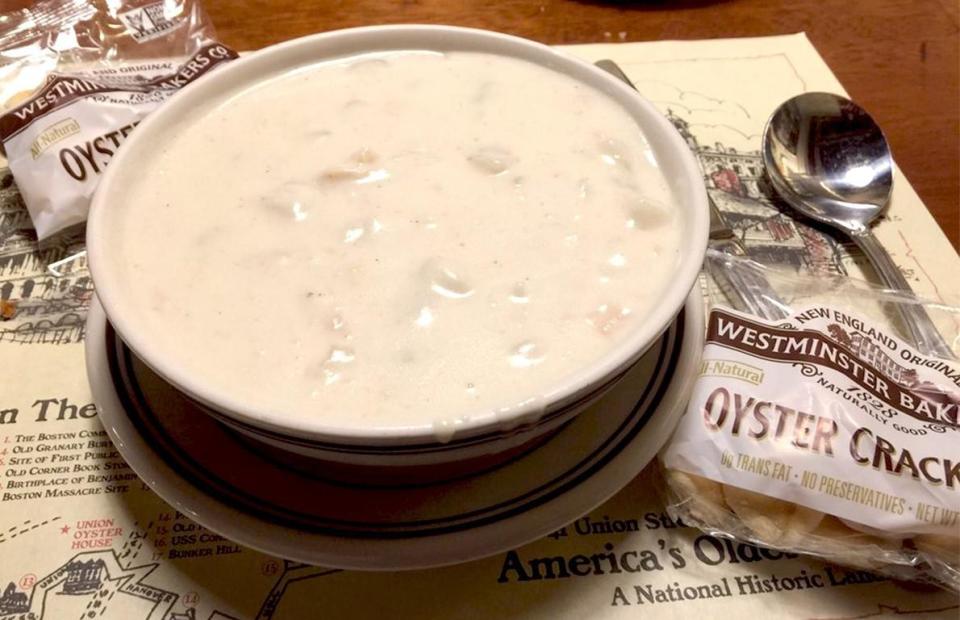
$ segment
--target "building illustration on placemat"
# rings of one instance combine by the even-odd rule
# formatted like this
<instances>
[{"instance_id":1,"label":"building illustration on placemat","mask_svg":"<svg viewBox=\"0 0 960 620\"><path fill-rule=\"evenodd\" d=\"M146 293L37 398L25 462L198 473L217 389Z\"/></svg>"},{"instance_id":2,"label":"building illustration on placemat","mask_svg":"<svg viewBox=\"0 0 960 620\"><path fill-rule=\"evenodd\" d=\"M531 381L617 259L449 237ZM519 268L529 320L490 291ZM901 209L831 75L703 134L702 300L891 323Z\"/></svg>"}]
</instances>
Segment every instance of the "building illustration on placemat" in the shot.
<instances>
[{"instance_id":1,"label":"building illustration on placemat","mask_svg":"<svg viewBox=\"0 0 960 620\"><path fill-rule=\"evenodd\" d=\"M796 221L776 208L763 187L763 164L759 151L741 151L718 142L708 146L701 143L691 129L691 123L668 107L666 114L696 156L703 175L711 208L727 228L733 231L751 259L766 264L789 268L815 275L847 275L842 261L841 246L828 235Z\"/></svg>"},{"instance_id":2,"label":"building illustration on placemat","mask_svg":"<svg viewBox=\"0 0 960 620\"><path fill-rule=\"evenodd\" d=\"M62 235L48 243L38 243L29 215L8 169L0 167L0 346L7 343L34 344L69 344L83 342L86 312L93 290L86 264L82 235Z\"/></svg>"},{"instance_id":3,"label":"building illustration on placemat","mask_svg":"<svg viewBox=\"0 0 960 620\"><path fill-rule=\"evenodd\" d=\"M0 596L0 617L11 615L28 613L30 609L29 596L24 592L19 591L14 583L10 582Z\"/></svg>"},{"instance_id":4,"label":"building illustration on placemat","mask_svg":"<svg viewBox=\"0 0 960 620\"><path fill-rule=\"evenodd\" d=\"M179 598L178 594L149 584L144 580L160 565L153 563L123 568L114 551L108 550L77 553L50 573L37 579L28 592L19 590L13 582L9 583L0 597L0 620L31 618L38 620L50 620L62 618L114 618L126 620L160 620L171 617L172 608Z\"/></svg>"},{"instance_id":5,"label":"building illustration on placemat","mask_svg":"<svg viewBox=\"0 0 960 620\"><path fill-rule=\"evenodd\" d=\"M0 595L0 620L20 620L27 617L36 620L56 620L62 618L93 618L133 620L199 620L193 607L187 607L180 611L173 609L181 597L176 593L148 583L147 579L160 565L156 562L124 567L116 551L109 549L76 554L48 574L37 579L28 590L21 590L11 581ZM268 620L273 618L289 585L341 572L335 569L312 566L284 560L282 570L273 586L266 595L255 617L259 620ZM207 618L211 620L237 620L233 616L214 609Z\"/></svg>"}]
</instances>

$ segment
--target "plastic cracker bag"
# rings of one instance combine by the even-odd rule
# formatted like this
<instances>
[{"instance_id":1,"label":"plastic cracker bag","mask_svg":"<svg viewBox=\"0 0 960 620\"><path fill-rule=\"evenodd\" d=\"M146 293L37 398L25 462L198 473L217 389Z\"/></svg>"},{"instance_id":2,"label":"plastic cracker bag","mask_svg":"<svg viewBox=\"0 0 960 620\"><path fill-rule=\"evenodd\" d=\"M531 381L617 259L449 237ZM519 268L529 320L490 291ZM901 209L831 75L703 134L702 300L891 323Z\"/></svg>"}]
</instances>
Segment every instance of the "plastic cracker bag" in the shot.
<instances>
[{"instance_id":1,"label":"plastic cracker bag","mask_svg":"<svg viewBox=\"0 0 960 620\"><path fill-rule=\"evenodd\" d=\"M237 54L213 39L213 31L199 3L193 0L45 0L21 11L0 15L0 142L40 239L85 220L91 196L106 165L135 126L170 95Z\"/></svg>"},{"instance_id":2,"label":"plastic cracker bag","mask_svg":"<svg viewBox=\"0 0 960 620\"><path fill-rule=\"evenodd\" d=\"M670 515L712 534L744 540L762 546L818 556L832 562L874 571L894 578L932 582L955 591L960 590L960 362L922 354L898 333L896 303L922 303L912 296L885 291L846 278L816 279L783 275L721 252L709 251L706 265L720 289L709 296L725 300L710 307L704 356L687 411L660 459L666 475ZM929 304L927 308L952 351L957 351L958 308Z\"/></svg>"}]
</instances>

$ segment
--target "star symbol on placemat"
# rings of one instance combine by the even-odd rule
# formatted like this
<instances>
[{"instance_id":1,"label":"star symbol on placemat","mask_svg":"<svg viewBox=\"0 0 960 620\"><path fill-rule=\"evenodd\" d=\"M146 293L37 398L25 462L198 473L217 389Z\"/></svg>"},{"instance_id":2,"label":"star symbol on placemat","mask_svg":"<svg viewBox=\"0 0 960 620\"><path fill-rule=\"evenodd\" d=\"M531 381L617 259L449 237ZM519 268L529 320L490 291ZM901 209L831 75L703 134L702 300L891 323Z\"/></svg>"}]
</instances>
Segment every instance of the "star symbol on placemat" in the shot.
<instances>
[{"instance_id":1,"label":"star symbol on placemat","mask_svg":"<svg viewBox=\"0 0 960 620\"><path fill-rule=\"evenodd\" d=\"M60 530L62 534L66 534L69 532L70 528L70 526L68 525L64 525L64 526L60 528Z\"/></svg>"}]
</instances>

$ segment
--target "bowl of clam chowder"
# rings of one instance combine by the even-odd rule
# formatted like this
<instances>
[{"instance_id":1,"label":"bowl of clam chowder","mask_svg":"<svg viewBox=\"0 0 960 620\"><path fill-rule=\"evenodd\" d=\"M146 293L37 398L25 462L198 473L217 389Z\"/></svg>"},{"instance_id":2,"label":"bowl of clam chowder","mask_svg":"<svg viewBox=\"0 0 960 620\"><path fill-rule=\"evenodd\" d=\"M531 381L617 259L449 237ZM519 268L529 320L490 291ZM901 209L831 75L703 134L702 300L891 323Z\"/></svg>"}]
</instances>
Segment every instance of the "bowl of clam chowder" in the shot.
<instances>
[{"instance_id":1,"label":"bowl of clam chowder","mask_svg":"<svg viewBox=\"0 0 960 620\"><path fill-rule=\"evenodd\" d=\"M700 171L685 143L669 122L645 99L596 67L543 45L498 33L442 26L383 26L324 33L265 48L218 69L173 96L133 133L102 178L88 218L88 257L98 297L118 334L152 369L220 420L275 448L348 465L428 467L443 463L483 461L524 448L557 428L614 384L676 317L698 276L707 241L708 207Z\"/></svg>"}]
</instances>

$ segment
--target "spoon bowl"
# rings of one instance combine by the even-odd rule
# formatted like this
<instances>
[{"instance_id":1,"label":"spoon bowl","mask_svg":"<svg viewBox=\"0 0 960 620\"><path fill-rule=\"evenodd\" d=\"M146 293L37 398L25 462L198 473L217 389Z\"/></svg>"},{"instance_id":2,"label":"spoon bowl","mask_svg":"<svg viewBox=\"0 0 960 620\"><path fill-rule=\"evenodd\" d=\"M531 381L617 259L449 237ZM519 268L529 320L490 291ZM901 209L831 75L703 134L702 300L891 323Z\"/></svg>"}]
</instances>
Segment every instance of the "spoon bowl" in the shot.
<instances>
[{"instance_id":1,"label":"spoon bowl","mask_svg":"<svg viewBox=\"0 0 960 620\"><path fill-rule=\"evenodd\" d=\"M817 92L804 94L789 100L777 109L768 122L763 140L763 159L773 186L797 210L816 220L854 232L862 230L884 210L892 191L892 156L883 132L866 111L850 100L833 94Z\"/></svg>"}]
</instances>

